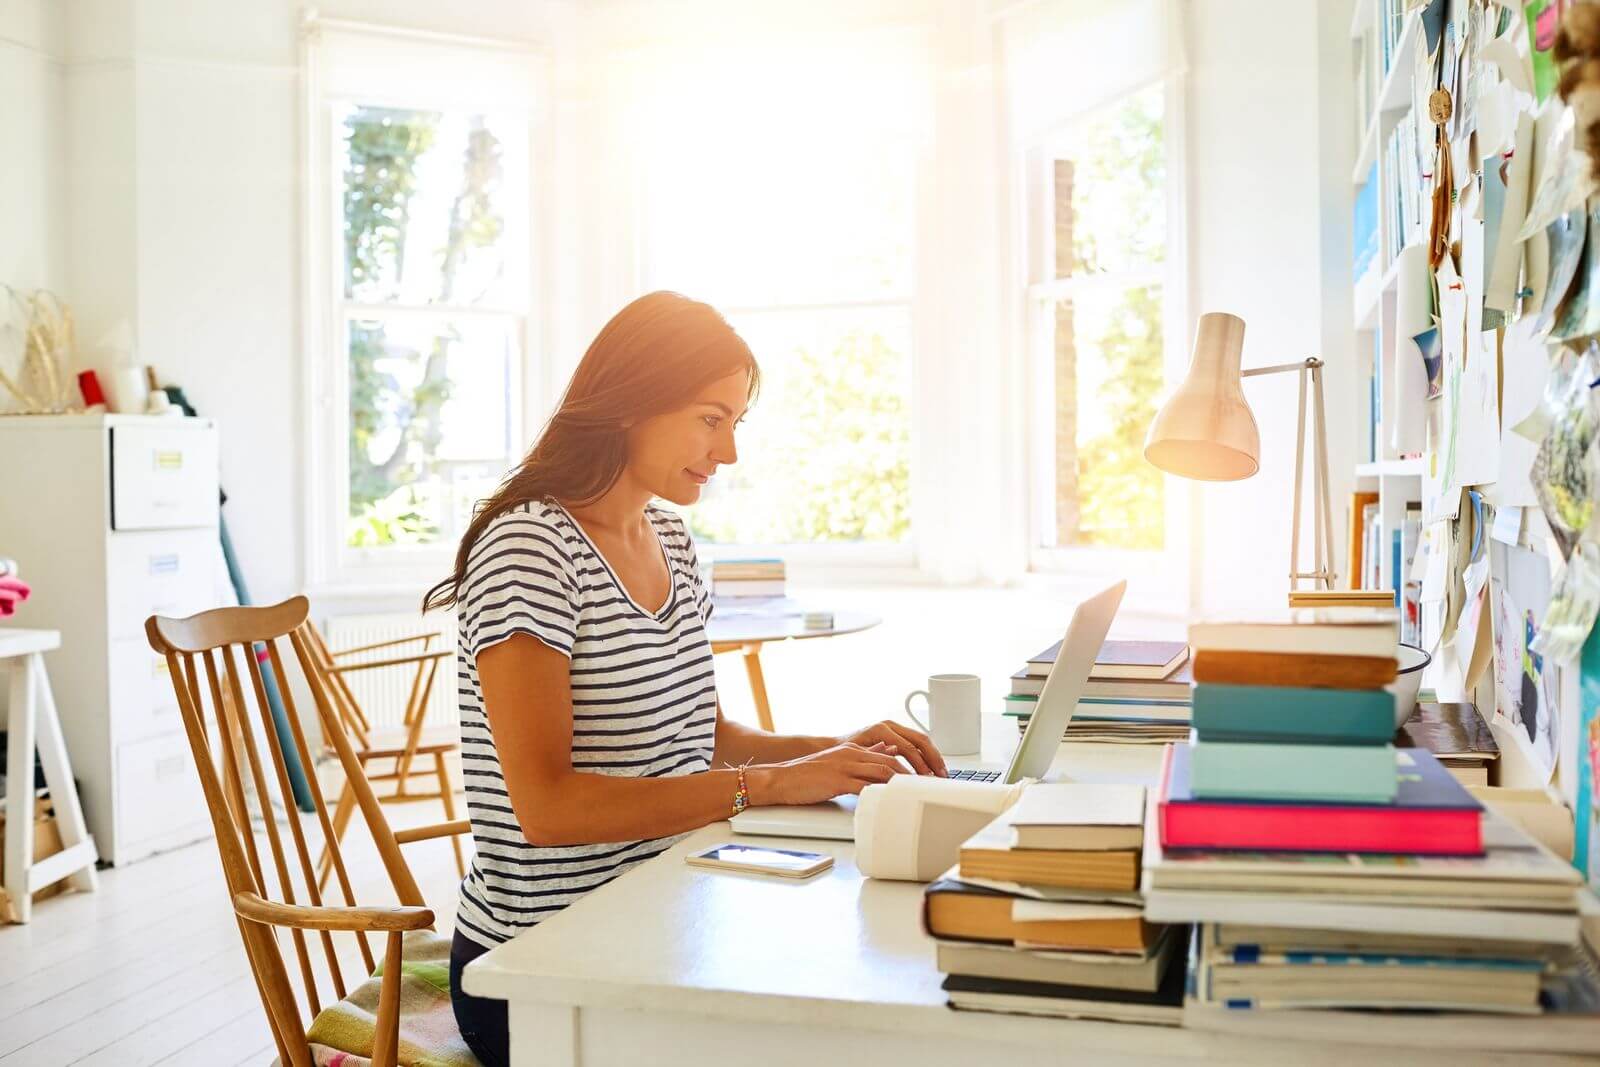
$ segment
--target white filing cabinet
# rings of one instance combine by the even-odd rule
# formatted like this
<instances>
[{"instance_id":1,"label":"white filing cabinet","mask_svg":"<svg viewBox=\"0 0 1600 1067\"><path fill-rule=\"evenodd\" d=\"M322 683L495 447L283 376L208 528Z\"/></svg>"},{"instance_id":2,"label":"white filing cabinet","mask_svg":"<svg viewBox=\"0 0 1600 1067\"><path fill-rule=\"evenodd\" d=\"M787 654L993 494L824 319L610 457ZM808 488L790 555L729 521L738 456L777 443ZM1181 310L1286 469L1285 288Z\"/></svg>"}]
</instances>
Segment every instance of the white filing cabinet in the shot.
<instances>
[{"instance_id":1,"label":"white filing cabinet","mask_svg":"<svg viewBox=\"0 0 1600 1067\"><path fill-rule=\"evenodd\" d=\"M151 613L180 617L230 602L219 554L218 430L210 419L112 415L0 417L0 556L16 558L35 595L21 607L20 624L61 631L61 648L46 660L87 822L103 859L119 865L209 835L210 823L164 660L150 649L142 625Z\"/></svg>"}]
</instances>

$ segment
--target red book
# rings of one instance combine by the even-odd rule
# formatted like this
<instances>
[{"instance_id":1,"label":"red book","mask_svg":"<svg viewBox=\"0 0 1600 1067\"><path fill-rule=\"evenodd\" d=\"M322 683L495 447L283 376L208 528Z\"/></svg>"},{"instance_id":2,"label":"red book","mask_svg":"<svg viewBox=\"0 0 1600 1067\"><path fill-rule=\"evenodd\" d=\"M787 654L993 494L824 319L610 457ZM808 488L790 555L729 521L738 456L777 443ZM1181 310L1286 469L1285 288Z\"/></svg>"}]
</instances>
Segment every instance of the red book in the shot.
<instances>
[{"instance_id":1,"label":"red book","mask_svg":"<svg viewBox=\"0 0 1600 1067\"><path fill-rule=\"evenodd\" d=\"M1402 767L1397 798L1390 804L1370 804L1197 800L1189 786L1189 745L1168 745L1164 756L1158 816L1162 848L1249 851L1354 852L1474 856L1483 855L1481 806L1427 750L1405 750L1412 766Z\"/></svg>"}]
</instances>

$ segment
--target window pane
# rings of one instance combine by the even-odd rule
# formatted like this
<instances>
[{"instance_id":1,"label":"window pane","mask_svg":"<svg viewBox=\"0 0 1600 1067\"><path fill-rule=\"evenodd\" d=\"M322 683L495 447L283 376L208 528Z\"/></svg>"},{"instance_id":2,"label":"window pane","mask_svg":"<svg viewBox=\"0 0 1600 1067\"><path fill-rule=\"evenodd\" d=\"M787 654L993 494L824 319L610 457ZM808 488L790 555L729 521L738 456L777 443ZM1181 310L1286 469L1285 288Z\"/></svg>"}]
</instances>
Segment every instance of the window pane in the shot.
<instances>
[{"instance_id":1,"label":"window pane","mask_svg":"<svg viewBox=\"0 0 1600 1067\"><path fill-rule=\"evenodd\" d=\"M455 543L464 529L476 501L488 495L513 460L515 339L510 321L496 318L451 321L413 315L379 320L363 319L348 322L349 384L349 464L347 546Z\"/></svg>"},{"instance_id":2,"label":"window pane","mask_svg":"<svg viewBox=\"0 0 1600 1067\"><path fill-rule=\"evenodd\" d=\"M334 118L339 132L343 235L343 293L349 299L372 303L393 301L517 307L526 301L517 243L523 239L525 214L515 193L525 187L524 138L516 121L493 116L343 105Z\"/></svg>"},{"instance_id":3,"label":"window pane","mask_svg":"<svg viewBox=\"0 0 1600 1067\"><path fill-rule=\"evenodd\" d=\"M1055 159L1053 175L1055 212L1055 277L1131 270L1157 265L1164 261L1166 223L1165 202L1165 154L1162 119L1164 87L1155 85L1091 117L1072 133L1067 149Z\"/></svg>"},{"instance_id":4,"label":"window pane","mask_svg":"<svg viewBox=\"0 0 1600 1067\"><path fill-rule=\"evenodd\" d=\"M854 309L846 311L749 313L730 317L752 348L762 368L762 391L738 434L739 462L719 473L689 514L697 537L720 543L897 542L908 536L910 521L909 314L901 309Z\"/></svg>"},{"instance_id":5,"label":"window pane","mask_svg":"<svg viewBox=\"0 0 1600 1067\"><path fill-rule=\"evenodd\" d=\"M1128 289L1089 289L1055 306L1052 332L1055 379L1055 422L1054 545L1097 545L1129 549L1161 549L1164 539L1163 481L1159 472L1143 458L1143 441L1164 383L1161 288L1153 286Z\"/></svg>"}]
</instances>

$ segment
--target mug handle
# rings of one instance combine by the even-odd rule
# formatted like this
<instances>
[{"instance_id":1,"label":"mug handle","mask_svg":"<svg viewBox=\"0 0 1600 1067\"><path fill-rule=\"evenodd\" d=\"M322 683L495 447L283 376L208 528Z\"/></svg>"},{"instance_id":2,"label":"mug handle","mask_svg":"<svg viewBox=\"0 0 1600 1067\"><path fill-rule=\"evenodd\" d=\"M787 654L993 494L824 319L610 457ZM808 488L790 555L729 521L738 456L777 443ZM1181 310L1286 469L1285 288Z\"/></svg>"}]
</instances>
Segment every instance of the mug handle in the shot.
<instances>
[{"instance_id":1,"label":"mug handle","mask_svg":"<svg viewBox=\"0 0 1600 1067\"><path fill-rule=\"evenodd\" d=\"M927 690L918 690L910 693L905 700L905 712L910 719L925 732L929 732L930 728L911 710L912 699L920 695L931 703L931 698Z\"/></svg>"}]
</instances>

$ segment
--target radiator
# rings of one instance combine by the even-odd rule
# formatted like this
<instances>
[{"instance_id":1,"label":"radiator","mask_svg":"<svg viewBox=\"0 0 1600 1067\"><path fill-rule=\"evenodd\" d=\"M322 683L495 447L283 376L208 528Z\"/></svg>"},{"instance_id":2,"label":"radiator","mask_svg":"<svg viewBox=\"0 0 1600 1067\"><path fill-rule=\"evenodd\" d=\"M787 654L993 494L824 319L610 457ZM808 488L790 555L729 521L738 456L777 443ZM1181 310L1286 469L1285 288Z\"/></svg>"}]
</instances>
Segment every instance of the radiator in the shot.
<instances>
[{"instance_id":1,"label":"radiator","mask_svg":"<svg viewBox=\"0 0 1600 1067\"><path fill-rule=\"evenodd\" d=\"M433 614L423 618L413 613L343 615L328 618L323 632L331 652L424 633L438 634L430 648L455 651L456 643L456 621L452 615ZM377 728L399 728L416 673L416 666L408 664L349 673L345 677L362 709ZM457 722L456 665L452 656L440 659L424 721L427 727L454 726ZM340 662L387 658L421 651L421 641L395 647L378 649Z\"/></svg>"}]
</instances>

